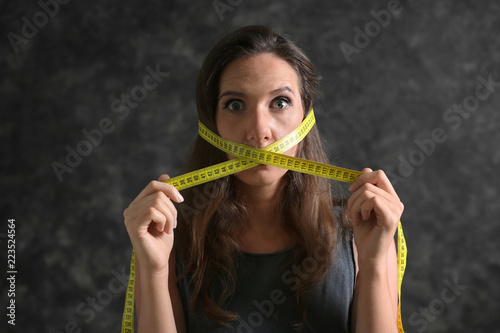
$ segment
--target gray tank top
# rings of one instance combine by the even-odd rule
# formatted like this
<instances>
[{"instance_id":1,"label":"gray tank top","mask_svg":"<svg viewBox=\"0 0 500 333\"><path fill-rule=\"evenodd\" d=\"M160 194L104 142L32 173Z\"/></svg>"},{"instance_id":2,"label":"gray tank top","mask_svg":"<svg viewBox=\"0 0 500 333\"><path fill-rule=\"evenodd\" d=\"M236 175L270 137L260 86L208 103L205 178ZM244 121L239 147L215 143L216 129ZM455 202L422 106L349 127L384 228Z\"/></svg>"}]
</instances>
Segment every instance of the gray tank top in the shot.
<instances>
[{"instance_id":1,"label":"gray tank top","mask_svg":"<svg viewBox=\"0 0 500 333\"><path fill-rule=\"evenodd\" d=\"M295 291L302 275L310 273L317 262L314 258L307 258L298 266L286 266L293 252L293 248L267 254L258 254L242 253L238 263L238 280L234 294L224 309L240 315L230 328L217 325L210 321L197 304L196 309L196 315L185 309L186 328L188 333L208 332L212 333L225 333L234 332L238 333L267 332L277 333L284 332L294 332L294 324L300 323L302 318L295 299ZM350 309L352 302L356 280L356 272L352 241L338 244L335 261L325 279L313 289L308 300L307 325L301 332L350 332ZM192 294L192 286L188 275L177 283L184 308L186 308Z\"/></svg>"}]
</instances>

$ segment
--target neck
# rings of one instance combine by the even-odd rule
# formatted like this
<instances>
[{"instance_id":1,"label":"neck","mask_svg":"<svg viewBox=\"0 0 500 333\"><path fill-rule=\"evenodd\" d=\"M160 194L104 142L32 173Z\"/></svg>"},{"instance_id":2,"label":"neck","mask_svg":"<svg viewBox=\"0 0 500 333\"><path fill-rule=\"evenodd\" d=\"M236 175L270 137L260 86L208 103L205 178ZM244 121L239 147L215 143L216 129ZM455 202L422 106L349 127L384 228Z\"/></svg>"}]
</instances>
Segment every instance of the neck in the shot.
<instances>
[{"instance_id":1,"label":"neck","mask_svg":"<svg viewBox=\"0 0 500 333\"><path fill-rule=\"evenodd\" d=\"M260 227L264 227L266 228L270 226L279 225L278 207L276 199L277 186L271 186L261 187L249 185L238 181L237 186L239 192L244 193L245 206L249 207L250 221L251 226Z\"/></svg>"},{"instance_id":2,"label":"neck","mask_svg":"<svg viewBox=\"0 0 500 333\"><path fill-rule=\"evenodd\" d=\"M289 237L283 228L280 215L278 211L278 203L276 199L277 185L273 188L269 187L256 187L239 182L237 188L245 194L244 199L246 204L249 209L249 227L241 231L240 248L244 251L254 253L269 253L281 250L290 246L291 242Z\"/></svg>"}]
</instances>

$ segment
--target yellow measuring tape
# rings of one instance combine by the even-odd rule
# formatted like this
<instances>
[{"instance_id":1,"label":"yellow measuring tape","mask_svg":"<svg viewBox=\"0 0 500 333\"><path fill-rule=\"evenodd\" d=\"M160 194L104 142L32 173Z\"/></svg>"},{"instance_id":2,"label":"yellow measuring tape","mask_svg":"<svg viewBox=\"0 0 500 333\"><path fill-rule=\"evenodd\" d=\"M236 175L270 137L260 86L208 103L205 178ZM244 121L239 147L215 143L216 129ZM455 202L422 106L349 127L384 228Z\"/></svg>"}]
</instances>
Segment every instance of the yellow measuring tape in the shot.
<instances>
[{"instance_id":1,"label":"yellow measuring tape","mask_svg":"<svg viewBox=\"0 0 500 333\"><path fill-rule=\"evenodd\" d=\"M199 121L199 135L214 146L227 153L238 157L231 160L178 176L164 181L176 187L179 191L194 186L198 185L248 169L260 164L265 164L344 182L351 183L359 176L361 172L329 165L300 158L283 155L283 153L297 144L307 135L315 123L314 113L312 108L308 115L299 126L299 127L281 139L262 149L255 148L224 139L213 133L203 124ZM133 251L131 260L129 281L126 291L126 297L122 323L122 333L134 333L134 301L135 279L135 255ZM398 254L398 309L397 320L399 333L404 333L401 317L401 287L406 265L407 250L401 223L399 221L397 242Z\"/></svg>"}]
</instances>

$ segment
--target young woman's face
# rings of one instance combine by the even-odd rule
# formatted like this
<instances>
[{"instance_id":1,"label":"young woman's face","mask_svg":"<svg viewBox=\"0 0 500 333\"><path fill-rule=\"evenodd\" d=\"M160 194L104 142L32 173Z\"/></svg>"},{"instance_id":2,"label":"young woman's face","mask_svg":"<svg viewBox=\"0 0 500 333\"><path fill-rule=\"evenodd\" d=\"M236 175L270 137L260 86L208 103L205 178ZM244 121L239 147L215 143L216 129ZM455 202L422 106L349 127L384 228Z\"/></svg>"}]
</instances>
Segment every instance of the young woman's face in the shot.
<instances>
[{"instance_id":1,"label":"young woman's face","mask_svg":"<svg viewBox=\"0 0 500 333\"><path fill-rule=\"evenodd\" d=\"M271 54L262 54L254 56L240 58L230 63L222 72L219 84L219 93L216 114L216 125L221 137L256 148L263 148L282 138L299 126L303 119L304 111L302 106L297 75L294 69L285 61ZM265 165L261 165L236 174L237 178L247 185L260 186L276 185L280 179L288 170ZM284 153L291 156L295 156L297 149L297 145ZM229 159L236 158L228 155Z\"/></svg>"}]
</instances>

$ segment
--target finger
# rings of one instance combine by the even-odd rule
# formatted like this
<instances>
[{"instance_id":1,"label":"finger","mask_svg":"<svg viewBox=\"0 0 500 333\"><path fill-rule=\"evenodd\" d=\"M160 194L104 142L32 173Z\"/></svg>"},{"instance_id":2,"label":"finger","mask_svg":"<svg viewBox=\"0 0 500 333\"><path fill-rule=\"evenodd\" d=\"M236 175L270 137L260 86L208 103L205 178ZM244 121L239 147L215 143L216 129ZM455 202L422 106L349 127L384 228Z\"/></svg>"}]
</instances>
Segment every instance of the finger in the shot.
<instances>
[{"instance_id":1,"label":"finger","mask_svg":"<svg viewBox=\"0 0 500 333\"><path fill-rule=\"evenodd\" d=\"M348 200L348 207L350 207L350 204L357 200L359 197L365 195L365 193L372 193L375 195L380 196L399 207L401 203L398 197L390 194L384 190L380 188L375 185L369 183L365 183L354 192Z\"/></svg>"},{"instance_id":2,"label":"finger","mask_svg":"<svg viewBox=\"0 0 500 333\"><path fill-rule=\"evenodd\" d=\"M349 190L352 192L356 191L362 184L366 183L366 179L370 178L370 174L374 172L373 171L371 168L364 168L361 172L363 173L357 177L352 183L349 187Z\"/></svg>"},{"instance_id":3,"label":"finger","mask_svg":"<svg viewBox=\"0 0 500 333\"><path fill-rule=\"evenodd\" d=\"M148 210L150 207L154 208L165 216L169 222L169 229L172 224L174 229L178 223L176 223L177 217L177 211L174 205L170 199L162 192L159 191L152 194L147 197L134 202L126 209L124 213L125 221L127 224L134 223L133 221L137 221L138 225L149 223L151 221L143 221L144 212Z\"/></svg>"},{"instance_id":4,"label":"finger","mask_svg":"<svg viewBox=\"0 0 500 333\"><path fill-rule=\"evenodd\" d=\"M379 188L378 188L371 184L364 184L362 188L356 191L348 200L347 209L348 209L347 213L348 217L355 218L357 214L361 214L364 220L369 219L371 212L363 211L361 207L364 203L373 199L373 198L377 198L381 200L385 203L385 207L393 214L397 215L402 213L402 203L396 198L395 198Z\"/></svg>"},{"instance_id":5,"label":"finger","mask_svg":"<svg viewBox=\"0 0 500 333\"><path fill-rule=\"evenodd\" d=\"M167 220L168 224L168 229L172 229L176 227L177 223L177 211L174 205L170 199L162 192L155 192L140 202L137 203L138 206L143 207L153 207L165 216ZM141 211L140 207L138 210Z\"/></svg>"},{"instance_id":6,"label":"finger","mask_svg":"<svg viewBox=\"0 0 500 333\"><path fill-rule=\"evenodd\" d=\"M359 207L361 215L364 220L368 220L372 214L372 212L375 214L378 225L383 228L388 229L392 227L391 220L393 220L391 210L387 205L387 203L384 199L380 197L375 196L370 199L363 202Z\"/></svg>"},{"instance_id":7,"label":"finger","mask_svg":"<svg viewBox=\"0 0 500 333\"><path fill-rule=\"evenodd\" d=\"M363 220L366 219L362 215L361 209L361 205L366 201L371 199L371 198L375 196L375 194L369 191L359 191L361 192L356 192L357 196L351 196L348 201L348 217L350 217L353 221L354 222L359 222L359 220Z\"/></svg>"},{"instance_id":8,"label":"finger","mask_svg":"<svg viewBox=\"0 0 500 333\"><path fill-rule=\"evenodd\" d=\"M124 220L126 226L128 230L137 230L142 228L147 227L153 222L163 224L166 220L166 216L160 211L154 207L146 204L139 207L132 205L127 208L124 212ZM160 229L163 230L163 228Z\"/></svg>"},{"instance_id":9,"label":"finger","mask_svg":"<svg viewBox=\"0 0 500 333\"><path fill-rule=\"evenodd\" d=\"M169 229L176 228L177 224L177 210L171 200L162 192L156 192L150 196L151 203L150 201L149 205L154 207L166 216L169 225Z\"/></svg>"},{"instance_id":10,"label":"finger","mask_svg":"<svg viewBox=\"0 0 500 333\"><path fill-rule=\"evenodd\" d=\"M163 182L166 180L170 179L170 176L167 174L162 174L158 179L158 181Z\"/></svg>"},{"instance_id":11,"label":"finger","mask_svg":"<svg viewBox=\"0 0 500 333\"><path fill-rule=\"evenodd\" d=\"M166 183L166 181L170 179L170 176L167 174L163 174L159 177L158 181ZM177 193L176 194L176 198L174 198L178 200L174 200L179 203L180 203L184 201L184 199L177 189L176 188Z\"/></svg>"},{"instance_id":12,"label":"finger","mask_svg":"<svg viewBox=\"0 0 500 333\"><path fill-rule=\"evenodd\" d=\"M148 229L151 223L155 223L155 228L160 232L164 232L168 234L172 234L175 226L175 218L170 211L165 212L161 211L156 207L149 207L147 211L142 220L142 225L145 226L147 225ZM150 218L150 220L147 219Z\"/></svg>"},{"instance_id":13,"label":"finger","mask_svg":"<svg viewBox=\"0 0 500 333\"><path fill-rule=\"evenodd\" d=\"M158 181L151 181L139 194L134 200L135 201L141 200L142 198L146 197L155 192L160 191L164 193L171 199L179 203L183 202L185 200L180 193L173 185Z\"/></svg>"},{"instance_id":14,"label":"finger","mask_svg":"<svg viewBox=\"0 0 500 333\"><path fill-rule=\"evenodd\" d=\"M144 228L149 228L150 224L153 223L155 224L155 229L159 231L159 232L163 232L165 230L165 226L167 222L167 217L161 212L154 207L149 207L140 219L141 221L140 226Z\"/></svg>"},{"instance_id":15,"label":"finger","mask_svg":"<svg viewBox=\"0 0 500 333\"><path fill-rule=\"evenodd\" d=\"M363 174L362 174L350 185L349 190L352 192L356 191L361 186L366 183L370 183L377 186L391 194L397 197L397 194L394 189L385 172L381 170L373 171L368 168L362 170Z\"/></svg>"},{"instance_id":16,"label":"finger","mask_svg":"<svg viewBox=\"0 0 500 333\"><path fill-rule=\"evenodd\" d=\"M372 218L376 221L376 223L380 228L392 231L395 230L397 224L395 224L394 212L389 208L387 201L383 198L376 196L370 197L370 199L357 203L352 213L350 214L354 217L351 218L353 227L356 227Z\"/></svg>"}]
</instances>

